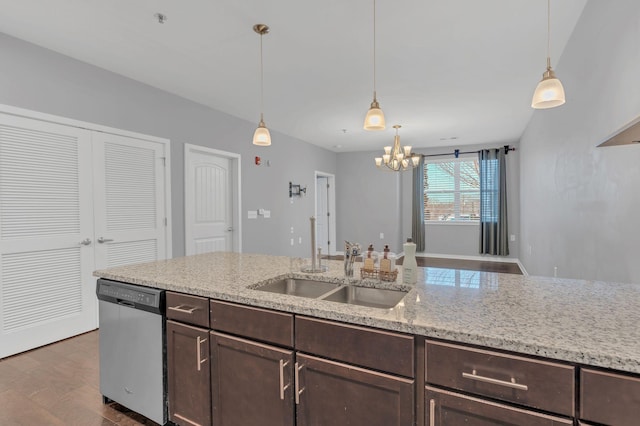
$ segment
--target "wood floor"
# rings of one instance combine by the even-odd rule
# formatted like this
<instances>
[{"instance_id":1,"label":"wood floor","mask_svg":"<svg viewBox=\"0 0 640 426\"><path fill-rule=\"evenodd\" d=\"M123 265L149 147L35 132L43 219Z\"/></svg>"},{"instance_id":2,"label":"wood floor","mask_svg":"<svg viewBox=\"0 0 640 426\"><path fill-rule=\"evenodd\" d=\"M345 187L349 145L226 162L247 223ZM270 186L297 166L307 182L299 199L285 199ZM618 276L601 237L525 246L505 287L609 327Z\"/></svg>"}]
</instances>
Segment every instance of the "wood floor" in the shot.
<instances>
[{"instance_id":1,"label":"wood floor","mask_svg":"<svg viewBox=\"0 0 640 426\"><path fill-rule=\"evenodd\" d=\"M47 425L64 426L91 426L95 425L110 426L156 425L157 424L114 403L103 405L99 387L98 332L94 331L21 354L0 360L0 426L43 426Z\"/></svg>"}]
</instances>

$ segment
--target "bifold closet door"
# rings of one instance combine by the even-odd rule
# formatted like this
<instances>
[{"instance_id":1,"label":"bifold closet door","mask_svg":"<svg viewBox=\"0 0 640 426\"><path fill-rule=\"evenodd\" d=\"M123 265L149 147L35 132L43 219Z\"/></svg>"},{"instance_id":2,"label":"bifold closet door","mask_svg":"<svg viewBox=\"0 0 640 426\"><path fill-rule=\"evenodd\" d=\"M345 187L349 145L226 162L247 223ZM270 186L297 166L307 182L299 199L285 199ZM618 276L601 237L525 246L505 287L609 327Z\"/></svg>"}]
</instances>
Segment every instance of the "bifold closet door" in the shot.
<instances>
[{"instance_id":1,"label":"bifold closet door","mask_svg":"<svg viewBox=\"0 0 640 426\"><path fill-rule=\"evenodd\" d=\"M136 263L153 261L166 258L166 238L167 226L165 217L165 146L161 143L103 133L93 132L93 141L95 238L95 262L98 269Z\"/></svg>"},{"instance_id":2,"label":"bifold closet door","mask_svg":"<svg viewBox=\"0 0 640 426\"><path fill-rule=\"evenodd\" d=\"M86 130L30 119L0 114L0 358L97 328L95 292L93 245L93 219L91 132Z\"/></svg>"}]
</instances>

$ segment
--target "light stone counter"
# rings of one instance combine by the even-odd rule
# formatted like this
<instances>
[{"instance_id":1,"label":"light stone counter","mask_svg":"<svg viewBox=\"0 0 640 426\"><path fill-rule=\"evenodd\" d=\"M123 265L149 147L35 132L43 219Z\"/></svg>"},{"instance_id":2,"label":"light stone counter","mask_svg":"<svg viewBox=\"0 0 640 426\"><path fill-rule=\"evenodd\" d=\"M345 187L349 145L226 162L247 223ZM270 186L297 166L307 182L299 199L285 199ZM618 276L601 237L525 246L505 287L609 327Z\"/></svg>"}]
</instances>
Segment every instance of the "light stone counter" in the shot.
<instances>
[{"instance_id":1,"label":"light stone counter","mask_svg":"<svg viewBox=\"0 0 640 426\"><path fill-rule=\"evenodd\" d=\"M299 272L309 261L295 258L233 253L211 253L207 254L96 271L95 276L153 287L323 318L518 352L578 363L640 373L640 285L563 279L435 268L419 268L418 283L394 309L371 308L253 290L258 285L286 277L308 278L345 283L342 261L323 261L330 269L324 274L306 274ZM351 280L362 286L389 287L387 282ZM358 276L360 264L356 264L354 270Z\"/></svg>"}]
</instances>

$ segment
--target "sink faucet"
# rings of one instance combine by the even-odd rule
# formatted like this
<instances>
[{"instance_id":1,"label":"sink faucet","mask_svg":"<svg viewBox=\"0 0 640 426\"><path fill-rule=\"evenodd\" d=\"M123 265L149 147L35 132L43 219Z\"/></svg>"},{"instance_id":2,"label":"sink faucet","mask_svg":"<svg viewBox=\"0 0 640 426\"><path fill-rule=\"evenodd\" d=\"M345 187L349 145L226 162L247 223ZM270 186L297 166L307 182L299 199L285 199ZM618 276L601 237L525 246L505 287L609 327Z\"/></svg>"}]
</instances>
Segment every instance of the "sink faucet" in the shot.
<instances>
[{"instance_id":1,"label":"sink faucet","mask_svg":"<svg viewBox=\"0 0 640 426\"><path fill-rule=\"evenodd\" d=\"M325 271L329 268L321 266L320 262L321 248L318 248L317 255L315 250L316 248L316 237L315 228L316 220L313 216L310 218L310 222L311 238L310 236L311 244L311 266L302 269L303 272L312 273L320 273Z\"/></svg>"}]
</instances>

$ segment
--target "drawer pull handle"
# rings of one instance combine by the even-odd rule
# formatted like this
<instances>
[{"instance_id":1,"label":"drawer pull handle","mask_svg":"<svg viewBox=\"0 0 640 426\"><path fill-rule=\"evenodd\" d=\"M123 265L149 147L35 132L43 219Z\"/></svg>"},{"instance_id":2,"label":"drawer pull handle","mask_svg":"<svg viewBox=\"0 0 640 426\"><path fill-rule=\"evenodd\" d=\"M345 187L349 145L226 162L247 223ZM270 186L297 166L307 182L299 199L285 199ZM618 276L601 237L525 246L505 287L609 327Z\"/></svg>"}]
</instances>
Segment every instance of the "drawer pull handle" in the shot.
<instances>
[{"instance_id":1,"label":"drawer pull handle","mask_svg":"<svg viewBox=\"0 0 640 426\"><path fill-rule=\"evenodd\" d=\"M435 407L436 403L434 399L430 399L429 406L429 426L435 426Z\"/></svg>"},{"instance_id":2,"label":"drawer pull handle","mask_svg":"<svg viewBox=\"0 0 640 426\"><path fill-rule=\"evenodd\" d=\"M189 314L193 314L193 312L199 309L198 307L184 308L184 305L179 305L177 306L173 306L166 308L169 310L175 311L177 312Z\"/></svg>"},{"instance_id":3,"label":"drawer pull handle","mask_svg":"<svg viewBox=\"0 0 640 426\"><path fill-rule=\"evenodd\" d=\"M290 383L286 385L284 385L284 367L289 364L289 361L285 361L281 359L279 362L279 368L280 390L280 399L284 401L285 394L285 390L290 387Z\"/></svg>"},{"instance_id":4,"label":"drawer pull handle","mask_svg":"<svg viewBox=\"0 0 640 426\"><path fill-rule=\"evenodd\" d=\"M207 338L203 339L199 336L197 336L196 344L197 346L197 371L201 371L201 364L202 364L208 360L206 359L202 359L201 352L201 344L207 342Z\"/></svg>"},{"instance_id":5,"label":"drawer pull handle","mask_svg":"<svg viewBox=\"0 0 640 426\"><path fill-rule=\"evenodd\" d=\"M300 388L300 383L299 374L300 370L304 367L304 365L300 365L297 361L295 364L295 401L296 405L300 405L300 395L304 392L305 388L305 387Z\"/></svg>"},{"instance_id":6,"label":"drawer pull handle","mask_svg":"<svg viewBox=\"0 0 640 426\"><path fill-rule=\"evenodd\" d=\"M506 381L492 378L478 375L476 374L476 370L473 370L472 373L467 373L463 372L462 377L464 378L478 381L507 387L519 390L528 391L528 386L522 384L516 383L514 378L511 379L511 381Z\"/></svg>"}]
</instances>

